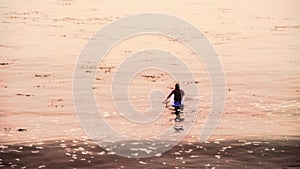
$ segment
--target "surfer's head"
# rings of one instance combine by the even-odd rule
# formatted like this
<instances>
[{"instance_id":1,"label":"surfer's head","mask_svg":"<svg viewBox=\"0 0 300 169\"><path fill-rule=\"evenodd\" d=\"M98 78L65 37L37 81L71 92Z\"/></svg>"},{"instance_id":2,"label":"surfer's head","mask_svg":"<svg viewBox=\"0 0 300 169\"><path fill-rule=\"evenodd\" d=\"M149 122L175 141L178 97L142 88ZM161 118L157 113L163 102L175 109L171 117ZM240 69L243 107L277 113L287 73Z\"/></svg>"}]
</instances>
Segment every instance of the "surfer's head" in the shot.
<instances>
[{"instance_id":1,"label":"surfer's head","mask_svg":"<svg viewBox=\"0 0 300 169\"><path fill-rule=\"evenodd\" d=\"M175 86L175 90L180 90L180 87L178 83L176 83Z\"/></svg>"}]
</instances>

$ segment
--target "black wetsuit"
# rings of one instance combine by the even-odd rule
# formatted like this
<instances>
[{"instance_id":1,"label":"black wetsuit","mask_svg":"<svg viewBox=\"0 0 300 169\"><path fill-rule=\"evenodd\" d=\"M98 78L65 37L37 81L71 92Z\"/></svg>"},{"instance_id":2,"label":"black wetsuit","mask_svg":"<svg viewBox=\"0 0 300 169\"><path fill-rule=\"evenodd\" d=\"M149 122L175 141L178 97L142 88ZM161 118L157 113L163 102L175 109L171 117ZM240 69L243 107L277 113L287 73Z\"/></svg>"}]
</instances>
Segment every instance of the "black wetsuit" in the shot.
<instances>
[{"instance_id":1,"label":"black wetsuit","mask_svg":"<svg viewBox=\"0 0 300 169\"><path fill-rule=\"evenodd\" d=\"M173 94L174 94L174 102L179 102L180 104L182 100L181 91L182 90L174 90L169 94L168 98L169 97Z\"/></svg>"}]
</instances>

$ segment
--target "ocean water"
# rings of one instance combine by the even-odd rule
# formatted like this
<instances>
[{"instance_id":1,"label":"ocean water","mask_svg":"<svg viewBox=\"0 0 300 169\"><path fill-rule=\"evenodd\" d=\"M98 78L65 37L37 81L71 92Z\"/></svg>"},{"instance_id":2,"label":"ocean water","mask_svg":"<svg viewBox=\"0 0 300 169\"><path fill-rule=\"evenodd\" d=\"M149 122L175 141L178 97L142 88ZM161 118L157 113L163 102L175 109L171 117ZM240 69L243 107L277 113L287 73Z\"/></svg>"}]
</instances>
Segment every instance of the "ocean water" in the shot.
<instances>
[{"instance_id":1,"label":"ocean water","mask_svg":"<svg viewBox=\"0 0 300 169\"><path fill-rule=\"evenodd\" d=\"M295 0L281 1L221 1L217 2L189 0L184 2L178 1L149 2L139 1L79 1L68 0L38 1L8 1L2 0L0 6L0 150L0 167L31 168L158 168L300 168L299 162L300 66L300 19L299 14L300 2ZM96 72L93 89L97 103L103 117L115 130L131 139L143 139L160 134L163 131L174 126L173 115L163 104L159 104L164 111L155 122L147 124L138 124L128 121L120 116L111 99L111 83L120 63L130 55L143 49L157 48L172 52L189 67L196 79L189 81L180 81L182 89L186 89L191 85L196 85L199 90L198 114L194 120L188 120L191 112L184 112L186 125L194 125L182 142L168 151L150 158L126 158L101 148L87 136L80 124L74 107L72 87L75 66L79 55L86 44L95 33L106 25L121 18L145 12L162 13L178 17L193 25L203 33L214 48L222 64L226 82L226 97L225 108L218 126L208 140L202 143L198 141L207 118L212 98L210 78L204 65L193 52L176 40L156 35L141 35L126 39L111 49L97 66L85 67L87 76L92 70ZM146 112L151 105L148 95L153 89L160 89L166 97L177 80L171 77L171 72L149 69L136 74L131 83L128 94L133 106L139 111ZM186 92L187 104L192 94ZM170 61L161 59L162 64ZM176 70L180 74L187 73ZM149 64L155 61L149 59ZM134 63L133 68L140 63Z\"/></svg>"}]
</instances>

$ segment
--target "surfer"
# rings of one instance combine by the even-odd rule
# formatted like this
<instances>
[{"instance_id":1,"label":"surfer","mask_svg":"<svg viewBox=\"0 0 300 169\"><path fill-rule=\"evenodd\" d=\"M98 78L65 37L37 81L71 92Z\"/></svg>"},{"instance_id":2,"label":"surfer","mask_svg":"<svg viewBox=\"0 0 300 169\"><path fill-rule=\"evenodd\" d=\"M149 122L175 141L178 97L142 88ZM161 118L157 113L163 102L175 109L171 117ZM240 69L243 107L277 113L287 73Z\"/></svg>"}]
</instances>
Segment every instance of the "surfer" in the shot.
<instances>
[{"instance_id":1,"label":"surfer","mask_svg":"<svg viewBox=\"0 0 300 169\"><path fill-rule=\"evenodd\" d=\"M184 95L184 91L180 89L180 87L178 83L175 84L175 89L170 92L170 93L165 100L165 104L169 98L173 95L174 95L174 102L172 106L176 108L175 109L176 119L179 118L179 110L182 105L182 99Z\"/></svg>"},{"instance_id":2,"label":"surfer","mask_svg":"<svg viewBox=\"0 0 300 169\"><path fill-rule=\"evenodd\" d=\"M175 84L175 89L171 91L171 92L165 100L166 103L168 99L174 94L174 105L176 105L180 106L181 104L182 99L184 95L184 91L180 89L180 87L178 83Z\"/></svg>"}]
</instances>

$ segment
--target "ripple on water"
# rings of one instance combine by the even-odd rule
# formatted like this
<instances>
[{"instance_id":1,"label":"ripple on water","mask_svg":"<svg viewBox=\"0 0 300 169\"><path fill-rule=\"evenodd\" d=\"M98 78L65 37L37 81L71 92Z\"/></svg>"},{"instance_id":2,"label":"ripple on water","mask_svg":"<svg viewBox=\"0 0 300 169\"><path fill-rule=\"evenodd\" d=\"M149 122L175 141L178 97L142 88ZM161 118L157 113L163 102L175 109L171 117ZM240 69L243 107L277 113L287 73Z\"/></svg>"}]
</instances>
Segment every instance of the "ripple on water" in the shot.
<instances>
[{"instance_id":1,"label":"ripple on water","mask_svg":"<svg viewBox=\"0 0 300 169\"><path fill-rule=\"evenodd\" d=\"M41 168L45 168L47 166L45 165L41 165L37 167L40 169Z\"/></svg>"}]
</instances>

